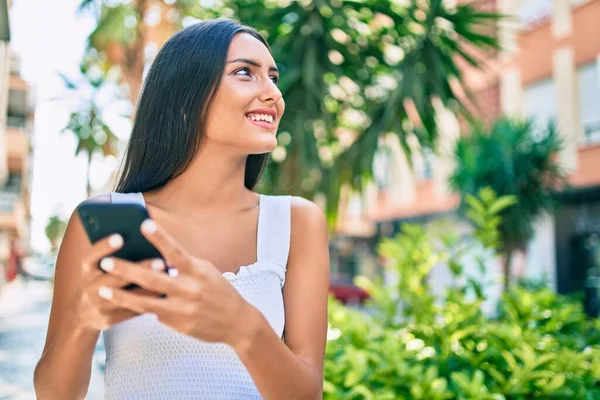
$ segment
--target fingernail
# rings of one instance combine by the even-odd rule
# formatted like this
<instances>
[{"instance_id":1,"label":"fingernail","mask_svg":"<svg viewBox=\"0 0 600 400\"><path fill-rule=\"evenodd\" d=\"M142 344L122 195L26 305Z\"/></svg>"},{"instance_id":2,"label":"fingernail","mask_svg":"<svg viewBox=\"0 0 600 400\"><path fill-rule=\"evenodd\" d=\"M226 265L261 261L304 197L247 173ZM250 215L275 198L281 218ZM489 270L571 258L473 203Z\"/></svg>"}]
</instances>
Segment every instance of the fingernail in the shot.
<instances>
[{"instance_id":1,"label":"fingernail","mask_svg":"<svg viewBox=\"0 0 600 400\"><path fill-rule=\"evenodd\" d=\"M100 263L100 268L104 270L105 271L109 272L113 270L115 264L113 259L111 258L103 258Z\"/></svg>"},{"instance_id":2,"label":"fingernail","mask_svg":"<svg viewBox=\"0 0 600 400\"><path fill-rule=\"evenodd\" d=\"M164 271L165 265L162 259L154 259L151 263L151 268L155 271Z\"/></svg>"},{"instance_id":3,"label":"fingernail","mask_svg":"<svg viewBox=\"0 0 600 400\"><path fill-rule=\"evenodd\" d=\"M113 234L115 235L110 236L109 241L109 245L114 248L118 248L122 246L123 242L123 240L122 236L118 234Z\"/></svg>"},{"instance_id":4,"label":"fingernail","mask_svg":"<svg viewBox=\"0 0 600 400\"><path fill-rule=\"evenodd\" d=\"M107 299L112 299L113 295L113 293L112 289L102 286L104 287L100 287L98 291L98 295L102 298Z\"/></svg>"},{"instance_id":5,"label":"fingernail","mask_svg":"<svg viewBox=\"0 0 600 400\"><path fill-rule=\"evenodd\" d=\"M177 277L179 274L179 272L177 268L170 268L168 271L168 275L171 277Z\"/></svg>"},{"instance_id":6,"label":"fingernail","mask_svg":"<svg viewBox=\"0 0 600 400\"><path fill-rule=\"evenodd\" d=\"M141 228L142 230L147 233L151 233L149 234L156 232L157 228L157 227L156 223L152 220L151 219L147 219L142 223Z\"/></svg>"}]
</instances>

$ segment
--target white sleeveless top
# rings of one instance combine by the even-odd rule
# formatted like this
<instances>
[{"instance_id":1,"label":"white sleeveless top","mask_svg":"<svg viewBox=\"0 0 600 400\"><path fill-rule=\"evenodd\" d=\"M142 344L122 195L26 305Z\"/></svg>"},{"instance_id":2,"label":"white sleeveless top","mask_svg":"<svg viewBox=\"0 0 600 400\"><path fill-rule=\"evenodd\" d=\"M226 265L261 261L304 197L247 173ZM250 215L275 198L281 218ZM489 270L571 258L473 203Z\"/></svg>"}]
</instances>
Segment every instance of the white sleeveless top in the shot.
<instances>
[{"instance_id":1,"label":"white sleeveless top","mask_svg":"<svg viewBox=\"0 0 600 400\"><path fill-rule=\"evenodd\" d=\"M160 323L154 314L146 314L118 324L103 332L106 354L105 400L115 400L226 399L262 399L247 370L233 349L225 344L204 342L180 333ZM284 307L282 289L284 283L290 240L291 196L272 196L260 195L257 240L257 263L241 267L238 273L227 272L223 274L244 299L261 311L279 337L283 336L284 324ZM143 196L139 193L111 193L113 203L134 202L145 206Z\"/></svg>"}]
</instances>

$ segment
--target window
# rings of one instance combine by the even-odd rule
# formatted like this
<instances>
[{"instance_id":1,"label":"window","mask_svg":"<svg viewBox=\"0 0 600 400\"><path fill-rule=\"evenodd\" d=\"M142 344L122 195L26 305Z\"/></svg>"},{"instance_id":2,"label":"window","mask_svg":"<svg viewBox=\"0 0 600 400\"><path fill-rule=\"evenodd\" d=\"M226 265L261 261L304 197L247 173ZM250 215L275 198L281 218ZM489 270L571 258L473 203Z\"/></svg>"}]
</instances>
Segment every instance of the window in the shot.
<instances>
[{"instance_id":1,"label":"window","mask_svg":"<svg viewBox=\"0 0 600 400\"><path fill-rule=\"evenodd\" d=\"M9 116L22 117L22 118L26 117L27 113L26 93L22 90L10 89L8 99L8 108L7 112Z\"/></svg>"},{"instance_id":2,"label":"window","mask_svg":"<svg viewBox=\"0 0 600 400\"><path fill-rule=\"evenodd\" d=\"M392 158L391 149L386 146L381 146L377 151L374 157L373 164L373 177L375 183L379 189L387 189L390 184L390 170L392 166Z\"/></svg>"},{"instance_id":3,"label":"window","mask_svg":"<svg viewBox=\"0 0 600 400\"><path fill-rule=\"evenodd\" d=\"M557 119L557 104L556 85L552 79L541 81L527 86L524 90L525 116L534 119L534 127L536 134L543 134L546 130L549 121Z\"/></svg>"},{"instance_id":4,"label":"window","mask_svg":"<svg viewBox=\"0 0 600 400\"><path fill-rule=\"evenodd\" d=\"M26 119L25 117L17 116L13 116L9 115L8 117L7 115L7 123L6 121L7 127L24 129L26 126Z\"/></svg>"},{"instance_id":5,"label":"window","mask_svg":"<svg viewBox=\"0 0 600 400\"><path fill-rule=\"evenodd\" d=\"M545 20L552 14L552 0L528 0L520 7L516 13L519 21L525 29Z\"/></svg>"},{"instance_id":6,"label":"window","mask_svg":"<svg viewBox=\"0 0 600 400\"><path fill-rule=\"evenodd\" d=\"M424 146L419 157L414 157L416 178L417 180L424 181L429 180L433 178L433 169L434 159L435 155L431 149Z\"/></svg>"},{"instance_id":7,"label":"window","mask_svg":"<svg viewBox=\"0 0 600 400\"><path fill-rule=\"evenodd\" d=\"M582 126L583 136L582 140L585 144L600 143L600 61L584 65L577 70L578 92L579 98L580 122Z\"/></svg>"}]
</instances>

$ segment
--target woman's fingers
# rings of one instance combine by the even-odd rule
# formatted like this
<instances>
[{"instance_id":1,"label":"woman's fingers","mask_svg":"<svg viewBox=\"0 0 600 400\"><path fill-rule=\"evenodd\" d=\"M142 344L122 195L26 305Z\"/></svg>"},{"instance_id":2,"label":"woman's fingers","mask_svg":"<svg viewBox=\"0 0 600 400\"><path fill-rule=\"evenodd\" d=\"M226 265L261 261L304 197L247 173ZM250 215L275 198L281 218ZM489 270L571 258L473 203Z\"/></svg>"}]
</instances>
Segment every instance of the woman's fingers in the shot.
<instances>
[{"instance_id":1,"label":"woman's fingers","mask_svg":"<svg viewBox=\"0 0 600 400\"><path fill-rule=\"evenodd\" d=\"M93 274L96 271L100 272L98 269L98 264L101 259L112 254L122 247L124 243L122 236L118 234L114 234L100 240L93 245L83 261L83 267L85 272Z\"/></svg>"},{"instance_id":2,"label":"woman's fingers","mask_svg":"<svg viewBox=\"0 0 600 400\"><path fill-rule=\"evenodd\" d=\"M123 288L136 282L130 280L117 274L105 273L101 273L103 274L96 279L94 286L97 289L102 286L112 288ZM129 289L128 290L139 295L146 295L157 296L159 293L148 290L145 288L137 287L139 288ZM130 263L140 268L150 270L153 268L152 260L147 260L137 263ZM102 264L106 268L107 264L115 261L102 261L105 260L115 260L119 263L129 263L126 261L108 257L100 260L100 265L98 269L102 272ZM111 272L106 270L103 272Z\"/></svg>"},{"instance_id":3,"label":"woman's fingers","mask_svg":"<svg viewBox=\"0 0 600 400\"><path fill-rule=\"evenodd\" d=\"M208 274L215 273L216 269L210 262L190 256L165 230L160 228L153 220L147 219L142 223L141 230L144 235L151 243L160 252L167 262L169 268L173 267L178 271L176 273L191 276L197 279L204 279Z\"/></svg>"},{"instance_id":4,"label":"woman's fingers","mask_svg":"<svg viewBox=\"0 0 600 400\"><path fill-rule=\"evenodd\" d=\"M159 259L152 260L144 264L131 262L121 259L108 257L101 260L100 267L110 275L124 281L135 284L149 291L162 294L181 294L181 292L186 290L188 280L178 279L174 279L165 272L165 265L163 260Z\"/></svg>"},{"instance_id":5,"label":"woman's fingers","mask_svg":"<svg viewBox=\"0 0 600 400\"><path fill-rule=\"evenodd\" d=\"M155 221L148 219L141 224L141 231L148 240L161 254L165 259L169 267L174 267L181 273L190 273L192 268L190 256L185 251L172 237L157 225Z\"/></svg>"},{"instance_id":6,"label":"woman's fingers","mask_svg":"<svg viewBox=\"0 0 600 400\"><path fill-rule=\"evenodd\" d=\"M151 313L159 315L171 314L177 311L168 299L162 299L154 297L140 296L121 289L111 289L105 287L101 288L99 293L101 297L118 307L130 310L138 314Z\"/></svg>"}]
</instances>

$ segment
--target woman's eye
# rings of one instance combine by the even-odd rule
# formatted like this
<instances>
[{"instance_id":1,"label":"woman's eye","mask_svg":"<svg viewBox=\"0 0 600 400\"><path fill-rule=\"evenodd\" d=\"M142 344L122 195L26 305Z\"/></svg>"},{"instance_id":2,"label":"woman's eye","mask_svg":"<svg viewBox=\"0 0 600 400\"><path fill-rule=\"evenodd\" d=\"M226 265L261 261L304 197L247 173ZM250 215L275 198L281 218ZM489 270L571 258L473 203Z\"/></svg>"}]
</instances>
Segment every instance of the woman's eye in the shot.
<instances>
[{"instance_id":1,"label":"woman's eye","mask_svg":"<svg viewBox=\"0 0 600 400\"><path fill-rule=\"evenodd\" d=\"M243 68L238 70L233 74L241 76L251 77L251 73L249 68ZM276 85L279 81L279 77L277 76L271 76L270 78Z\"/></svg>"},{"instance_id":2,"label":"woman's eye","mask_svg":"<svg viewBox=\"0 0 600 400\"><path fill-rule=\"evenodd\" d=\"M236 75L250 76L250 70L247 68L243 68L235 72Z\"/></svg>"}]
</instances>

